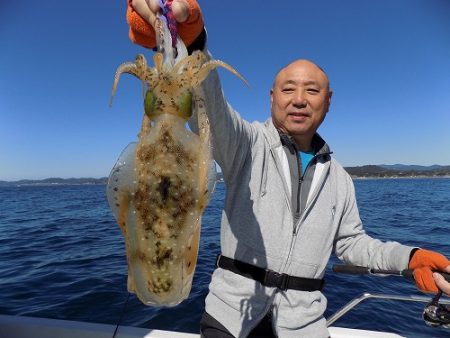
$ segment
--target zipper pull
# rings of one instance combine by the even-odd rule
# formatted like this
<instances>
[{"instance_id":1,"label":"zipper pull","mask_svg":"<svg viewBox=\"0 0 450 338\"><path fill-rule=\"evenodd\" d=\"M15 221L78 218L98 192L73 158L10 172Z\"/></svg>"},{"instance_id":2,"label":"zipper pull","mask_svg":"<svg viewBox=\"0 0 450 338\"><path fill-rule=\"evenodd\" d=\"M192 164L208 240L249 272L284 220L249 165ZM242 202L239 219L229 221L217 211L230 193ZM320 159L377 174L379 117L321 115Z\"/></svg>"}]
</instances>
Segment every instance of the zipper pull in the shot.
<instances>
[{"instance_id":1,"label":"zipper pull","mask_svg":"<svg viewBox=\"0 0 450 338\"><path fill-rule=\"evenodd\" d=\"M294 224L293 228L293 232L292 233L294 237L295 235L296 237L297 233L299 227L298 223L299 219L297 219Z\"/></svg>"}]
</instances>

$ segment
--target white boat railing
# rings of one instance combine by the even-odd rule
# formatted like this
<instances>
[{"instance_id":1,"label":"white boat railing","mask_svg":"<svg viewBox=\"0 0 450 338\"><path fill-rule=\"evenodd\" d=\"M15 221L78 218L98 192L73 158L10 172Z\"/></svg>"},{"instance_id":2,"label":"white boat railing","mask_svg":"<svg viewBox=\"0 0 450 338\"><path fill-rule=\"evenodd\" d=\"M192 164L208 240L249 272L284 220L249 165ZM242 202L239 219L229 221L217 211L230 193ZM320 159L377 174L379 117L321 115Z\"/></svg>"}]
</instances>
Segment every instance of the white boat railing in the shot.
<instances>
[{"instance_id":1,"label":"white boat railing","mask_svg":"<svg viewBox=\"0 0 450 338\"><path fill-rule=\"evenodd\" d=\"M430 303L430 297L420 296L406 296L383 294L379 294L363 293L349 302L345 305L339 310L330 317L327 321L327 326L331 325L340 318L352 309L362 302L368 299L380 299L391 300L404 301L426 303ZM450 304L450 299L440 299L440 303L445 305Z\"/></svg>"}]
</instances>

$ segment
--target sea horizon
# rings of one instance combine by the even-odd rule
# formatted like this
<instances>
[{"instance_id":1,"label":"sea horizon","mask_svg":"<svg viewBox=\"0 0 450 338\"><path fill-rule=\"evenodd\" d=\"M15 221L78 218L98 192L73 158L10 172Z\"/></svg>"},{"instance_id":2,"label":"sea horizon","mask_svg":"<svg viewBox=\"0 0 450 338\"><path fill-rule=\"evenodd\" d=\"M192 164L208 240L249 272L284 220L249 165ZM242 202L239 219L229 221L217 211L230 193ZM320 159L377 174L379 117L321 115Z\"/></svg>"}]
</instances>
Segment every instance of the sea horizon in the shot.
<instances>
[{"instance_id":1,"label":"sea horizon","mask_svg":"<svg viewBox=\"0 0 450 338\"><path fill-rule=\"evenodd\" d=\"M425 178L427 177L446 178L450 177L450 165L444 165L434 164L430 165L404 164L368 164L357 166L343 166L354 179L367 179L390 178ZM13 184L28 185L26 184L39 185L78 184L106 184L109 176L68 176L62 175L60 176L50 176L42 178L26 178L0 179L0 186ZM219 166L217 174L219 181L222 177L222 173ZM362 172L363 168L367 171Z\"/></svg>"}]
</instances>

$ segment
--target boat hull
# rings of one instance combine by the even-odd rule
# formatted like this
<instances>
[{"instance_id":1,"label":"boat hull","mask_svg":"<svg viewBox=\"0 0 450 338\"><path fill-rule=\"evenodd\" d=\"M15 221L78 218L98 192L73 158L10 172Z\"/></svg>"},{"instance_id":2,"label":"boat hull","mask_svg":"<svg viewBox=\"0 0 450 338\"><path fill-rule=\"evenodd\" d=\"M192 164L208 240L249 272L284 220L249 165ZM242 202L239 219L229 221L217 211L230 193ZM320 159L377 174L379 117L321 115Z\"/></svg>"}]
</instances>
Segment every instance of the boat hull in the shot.
<instances>
[{"instance_id":1,"label":"boat hull","mask_svg":"<svg viewBox=\"0 0 450 338\"><path fill-rule=\"evenodd\" d=\"M4 315L0 315L0 337L29 338L52 338L56 337L61 338L112 338L116 325L70 321L64 320ZM115 337L116 338L200 338L199 334L157 330L125 326L120 326ZM337 327L329 327L331 338L400 338L405 337L392 333L353 329Z\"/></svg>"}]
</instances>

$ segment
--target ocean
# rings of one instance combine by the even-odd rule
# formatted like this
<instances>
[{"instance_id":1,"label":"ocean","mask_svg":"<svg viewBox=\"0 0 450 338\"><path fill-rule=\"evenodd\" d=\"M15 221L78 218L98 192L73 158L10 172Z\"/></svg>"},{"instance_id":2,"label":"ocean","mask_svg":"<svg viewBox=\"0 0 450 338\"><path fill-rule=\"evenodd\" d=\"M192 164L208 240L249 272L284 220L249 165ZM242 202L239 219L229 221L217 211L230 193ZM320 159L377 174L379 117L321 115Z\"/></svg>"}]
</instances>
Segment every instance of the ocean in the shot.
<instances>
[{"instance_id":1,"label":"ocean","mask_svg":"<svg viewBox=\"0 0 450 338\"><path fill-rule=\"evenodd\" d=\"M191 294L186 301L174 308L155 308L144 306L132 294L124 310L127 295L127 269L123 237L108 207L104 185L42 186L1 187L0 193L0 314L41 317L112 324L117 324L123 311L122 325L189 332L197 332L216 256L219 252L219 232L221 212L225 194L225 184L218 183L212 199L203 216L199 257ZM380 179L354 180L360 214L367 232L374 237L439 251L450 258L450 179ZM390 331L410 337L450 337L450 330L427 327L420 316L425 304L382 300L368 300L337 321L334 326ZM354 297L364 292L404 295L422 295L411 282L400 277L355 276L333 274L330 265L340 263L333 256L327 269L325 293L328 299L327 318Z\"/></svg>"}]
</instances>

